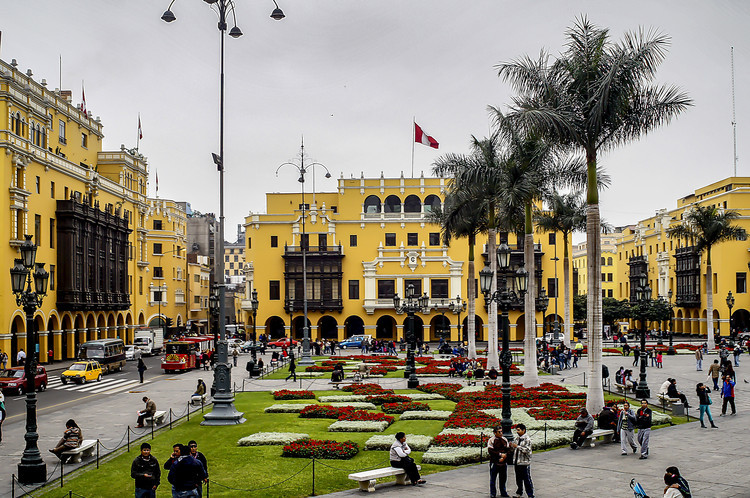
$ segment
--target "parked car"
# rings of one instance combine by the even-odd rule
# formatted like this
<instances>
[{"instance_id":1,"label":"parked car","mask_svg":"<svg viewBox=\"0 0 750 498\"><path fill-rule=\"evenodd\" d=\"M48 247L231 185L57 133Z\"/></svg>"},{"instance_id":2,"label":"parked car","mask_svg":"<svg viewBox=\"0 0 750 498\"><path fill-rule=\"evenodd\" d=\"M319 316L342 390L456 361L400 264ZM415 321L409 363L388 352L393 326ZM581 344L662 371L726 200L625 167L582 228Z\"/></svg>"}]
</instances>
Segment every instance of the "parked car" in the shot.
<instances>
[{"instance_id":1,"label":"parked car","mask_svg":"<svg viewBox=\"0 0 750 498\"><path fill-rule=\"evenodd\" d=\"M351 337L344 340L339 343L340 349L355 348L361 348L364 340L369 340L373 339L371 335L355 335Z\"/></svg>"},{"instance_id":2,"label":"parked car","mask_svg":"<svg viewBox=\"0 0 750 498\"><path fill-rule=\"evenodd\" d=\"M244 341L240 339L236 338L230 338L232 339L228 339L228 348L231 352L231 349L236 349L241 348L242 345Z\"/></svg>"},{"instance_id":3,"label":"parked car","mask_svg":"<svg viewBox=\"0 0 750 498\"><path fill-rule=\"evenodd\" d=\"M142 350L134 345L126 345L125 347L126 361L137 360L142 358Z\"/></svg>"},{"instance_id":4,"label":"parked car","mask_svg":"<svg viewBox=\"0 0 750 498\"><path fill-rule=\"evenodd\" d=\"M98 361L79 361L74 363L66 370L61 375L61 380L64 385L71 381L81 384L94 380L101 381L102 375L102 368Z\"/></svg>"},{"instance_id":5,"label":"parked car","mask_svg":"<svg viewBox=\"0 0 750 498\"><path fill-rule=\"evenodd\" d=\"M245 341L240 347L241 351L244 352L249 352L254 345L255 345L255 341Z\"/></svg>"},{"instance_id":6,"label":"parked car","mask_svg":"<svg viewBox=\"0 0 750 498\"><path fill-rule=\"evenodd\" d=\"M26 393L27 383L24 367L13 367L0 371L0 388L5 393L14 393L20 395ZM35 378L35 390L42 391L46 390L48 379L46 371L44 367L38 366Z\"/></svg>"},{"instance_id":7,"label":"parked car","mask_svg":"<svg viewBox=\"0 0 750 498\"><path fill-rule=\"evenodd\" d=\"M268 347L286 347L295 346L298 344L298 341L284 337L286 338L283 338L268 342Z\"/></svg>"}]
</instances>

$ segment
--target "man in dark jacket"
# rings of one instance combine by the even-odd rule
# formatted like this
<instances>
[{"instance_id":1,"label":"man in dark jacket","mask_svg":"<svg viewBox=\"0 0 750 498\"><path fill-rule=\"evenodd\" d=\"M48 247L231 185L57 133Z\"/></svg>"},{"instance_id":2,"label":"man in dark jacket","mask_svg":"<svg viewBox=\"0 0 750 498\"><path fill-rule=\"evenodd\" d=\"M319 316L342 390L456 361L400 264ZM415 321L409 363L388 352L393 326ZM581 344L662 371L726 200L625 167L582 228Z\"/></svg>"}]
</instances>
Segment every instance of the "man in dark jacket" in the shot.
<instances>
[{"instance_id":1,"label":"man in dark jacket","mask_svg":"<svg viewBox=\"0 0 750 498\"><path fill-rule=\"evenodd\" d=\"M683 404L685 408L690 408L690 406L685 395L677 390L676 384L676 380L673 378L670 379L670 384L667 389L667 393L668 397L673 398L679 398Z\"/></svg>"},{"instance_id":2,"label":"man in dark jacket","mask_svg":"<svg viewBox=\"0 0 750 498\"><path fill-rule=\"evenodd\" d=\"M156 494L156 490L160 483L161 470L157 459L151 455L151 447L149 443L145 442L140 446L141 451L140 455L135 458L131 466L131 476L135 481L135 498L155 498Z\"/></svg>"},{"instance_id":3,"label":"man in dark jacket","mask_svg":"<svg viewBox=\"0 0 750 498\"><path fill-rule=\"evenodd\" d=\"M180 445L180 455L177 461L172 464L168 476L168 481L174 486L173 495L181 498L186 497L199 497L198 489L202 481L207 480L207 475L202 463L191 455L188 447L184 445Z\"/></svg>"},{"instance_id":4,"label":"man in dark jacket","mask_svg":"<svg viewBox=\"0 0 750 498\"><path fill-rule=\"evenodd\" d=\"M208 476L207 468L208 469L206 457L197 449L198 447L197 443L194 439L188 442L188 447L191 455L196 459L202 464L207 476ZM199 496L202 496L202 485L199 485L198 490Z\"/></svg>"},{"instance_id":5,"label":"man in dark jacket","mask_svg":"<svg viewBox=\"0 0 750 498\"><path fill-rule=\"evenodd\" d=\"M601 411L597 420L598 428L605 430L611 430L614 432L613 437L613 442L619 442L619 435L617 429L617 415L612 408L612 404L610 401Z\"/></svg>"},{"instance_id":6,"label":"man in dark jacket","mask_svg":"<svg viewBox=\"0 0 750 498\"><path fill-rule=\"evenodd\" d=\"M644 459L648 458L649 448L649 442L652 423L652 412L648 405L647 401L645 399L641 401L641 407L636 414L636 426L638 429L637 439L640 446L640 450L641 454L639 459Z\"/></svg>"},{"instance_id":7,"label":"man in dark jacket","mask_svg":"<svg viewBox=\"0 0 750 498\"><path fill-rule=\"evenodd\" d=\"M499 478L500 497L508 497L506 488L507 474L507 459L509 450L508 441L502 435L502 427L494 427L494 434L488 441L487 448L490 460L489 466L490 472L490 497L493 498L497 497L496 490L496 484Z\"/></svg>"}]
</instances>

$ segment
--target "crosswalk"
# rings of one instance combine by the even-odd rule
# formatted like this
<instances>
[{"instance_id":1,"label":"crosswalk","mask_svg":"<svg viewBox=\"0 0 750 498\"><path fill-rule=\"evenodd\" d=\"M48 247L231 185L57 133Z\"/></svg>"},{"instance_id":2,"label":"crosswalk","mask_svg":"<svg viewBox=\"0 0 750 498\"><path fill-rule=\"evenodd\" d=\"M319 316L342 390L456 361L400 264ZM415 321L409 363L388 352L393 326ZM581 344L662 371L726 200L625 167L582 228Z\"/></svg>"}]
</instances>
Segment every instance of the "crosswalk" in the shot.
<instances>
[{"instance_id":1,"label":"crosswalk","mask_svg":"<svg viewBox=\"0 0 750 498\"><path fill-rule=\"evenodd\" d=\"M138 379L105 377L99 382L94 381L83 384L78 384L71 382L67 384L63 384L59 377L53 377L48 379L48 389L63 390L67 391L84 392L93 394L104 393L115 393L124 391L132 388L136 385L140 384ZM144 380L144 384L149 383L149 380Z\"/></svg>"}]
</instances>

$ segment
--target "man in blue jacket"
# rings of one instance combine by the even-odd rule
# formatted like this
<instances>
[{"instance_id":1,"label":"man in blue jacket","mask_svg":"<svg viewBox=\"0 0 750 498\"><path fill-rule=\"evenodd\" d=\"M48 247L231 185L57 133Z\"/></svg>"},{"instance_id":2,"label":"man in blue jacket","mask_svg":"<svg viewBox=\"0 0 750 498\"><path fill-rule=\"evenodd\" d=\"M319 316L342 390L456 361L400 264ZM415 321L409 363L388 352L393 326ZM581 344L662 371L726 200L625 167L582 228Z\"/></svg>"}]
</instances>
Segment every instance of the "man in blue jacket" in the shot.
<instances>
[{"instance_id":1,"label":"man in blue jacket","mask_svg":"<svg viewBox=\"0 0 750 498\"><path fill-rule=\"evenodd\" d=\"M725 416L727 409L727 405L730 404L732 409L731 415L736 415L735 398L735 383L732 379L731 375L725 375L723 384L721 390L721 397L723 398L722 411L721 416Z\"/></svg>"},{"instance_id":2,"label":"man in blue jacket","mask_svg":"<svg viewBox=\"0 0 750 498\"><path fill-rule=\"evenodd\" d=\"M171 466L168 476L168 480L173 486L173 498L199 497L199 493L198 489L202 482L207 479L207 475L202 463L192 456L188 447L184 445L180 445L180 456Z\"/></svg>"}]
</instances>

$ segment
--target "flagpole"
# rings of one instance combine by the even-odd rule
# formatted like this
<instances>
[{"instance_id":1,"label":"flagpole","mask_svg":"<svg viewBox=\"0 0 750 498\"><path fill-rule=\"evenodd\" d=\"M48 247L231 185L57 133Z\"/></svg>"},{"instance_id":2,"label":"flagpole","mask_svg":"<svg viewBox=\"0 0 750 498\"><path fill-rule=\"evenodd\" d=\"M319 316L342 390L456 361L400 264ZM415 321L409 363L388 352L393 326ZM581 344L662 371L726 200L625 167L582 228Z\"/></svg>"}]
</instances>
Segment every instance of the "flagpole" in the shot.
<instances>
[{"instance_id":1,"label":"flagpole","mask_svg":"<svg viewBox=\"0 0 750 498\"><path fill-rule=\"evenodd\" d=\"M415 116L413 116L412 131L412 138L411 142L412 146L411 163L411 178L414 178L414 158L415 144L416 138L415 133L416 125L415 120Z\"/></svg>"},{"instance_id":2,"label":"flagpole","mask_svg":"<svg viewBox=\"0 0 750 498\"><path fill-rule=\"evenodd\" d=\"M136 150L139 150L139 144L141 132L140 115L140 113L138 113L138 122L137 139Z\"/></svg>"}]
</instances>

